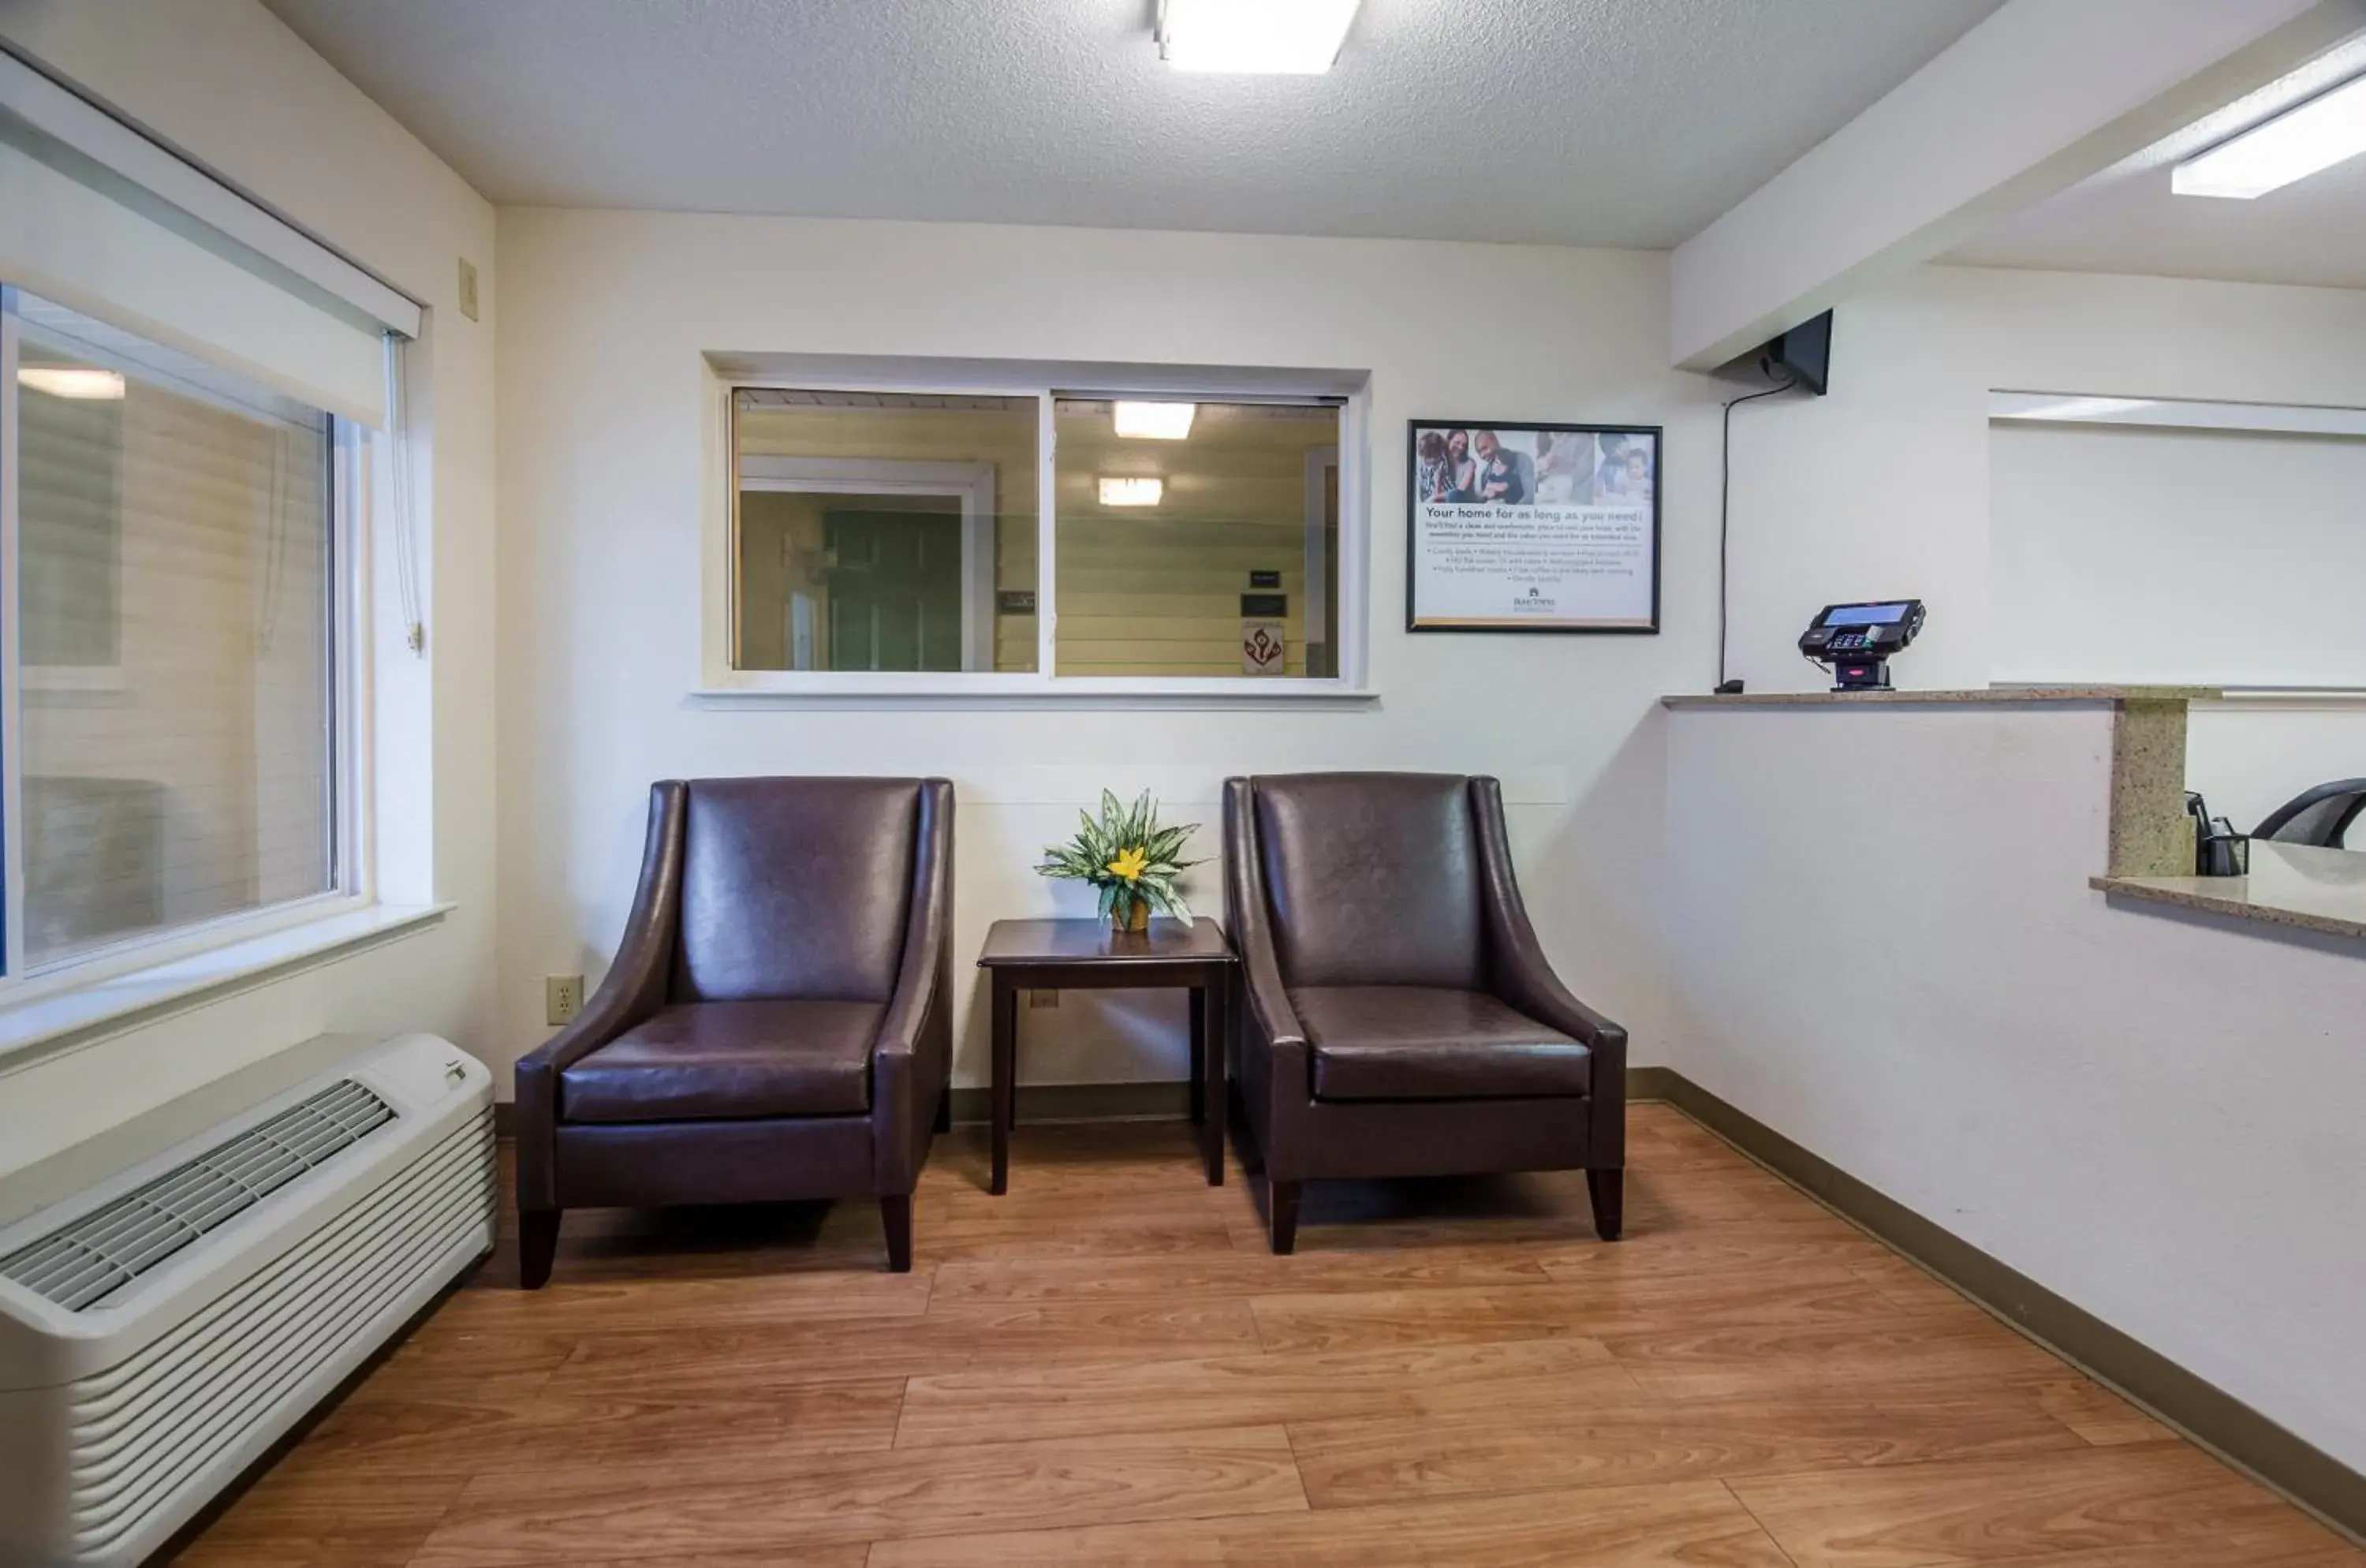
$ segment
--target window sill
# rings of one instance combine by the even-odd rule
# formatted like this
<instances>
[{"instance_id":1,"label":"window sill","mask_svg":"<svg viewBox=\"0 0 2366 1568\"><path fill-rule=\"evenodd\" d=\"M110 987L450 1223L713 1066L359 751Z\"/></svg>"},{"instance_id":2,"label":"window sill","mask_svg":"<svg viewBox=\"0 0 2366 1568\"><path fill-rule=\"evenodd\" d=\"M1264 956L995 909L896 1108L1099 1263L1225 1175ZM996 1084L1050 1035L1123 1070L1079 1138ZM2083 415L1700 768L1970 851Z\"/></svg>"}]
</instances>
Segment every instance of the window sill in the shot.
<instances>
[{"instance_id":1,"label":"window sill","mask_svg":"<svg viewBox=\"0 0 2366 1568\"><path fill-rule=\"evenodd\" d=\"M374 905L242 938L192 954L85 980L68 976L28 981L17 994L0 1004L0 1076L209 1002L401 939L438 924L452 907Z\"/></svg>"},{"instance_id":2,"label":"window sill","mask_svg":"<svg viewBox=\"0 0 2366 1568\"><path fill-rule=\"evenodd\" d=\"M695 705L716 707L832 708L861 707L951 708L1135 707L1244 709L1290 705L1335 707L1377 705L1380 693L1340 680L1279 677L1065 677L1049 679L1031 673L941 674L874 672L804 675L783 672L749 672L693 690L689 696Z\"/></svg>"},{"instance_id":3,"label":"window sill","mask_svg":"<svg viewBox=\"0 0 2366 1568\"><path fill-rule=\"evenodd\" d=\"M20 685L25 694L77 694L105 695L125 694L130 691L129 675L121 665L63 666L26 664L20 667Z\"/></svg>"},{"instance_id":4,"label":"window sill","mask_svg":"<svg viewBox=\"0 0 2366 1568\"><path fill-rule=\"evenodd\" d=\"M28 706L45 708L127 707L136 699L126 671L121 666L27 666L21 668L19 680L22 701Z\"/></svg>"}]
</instances>

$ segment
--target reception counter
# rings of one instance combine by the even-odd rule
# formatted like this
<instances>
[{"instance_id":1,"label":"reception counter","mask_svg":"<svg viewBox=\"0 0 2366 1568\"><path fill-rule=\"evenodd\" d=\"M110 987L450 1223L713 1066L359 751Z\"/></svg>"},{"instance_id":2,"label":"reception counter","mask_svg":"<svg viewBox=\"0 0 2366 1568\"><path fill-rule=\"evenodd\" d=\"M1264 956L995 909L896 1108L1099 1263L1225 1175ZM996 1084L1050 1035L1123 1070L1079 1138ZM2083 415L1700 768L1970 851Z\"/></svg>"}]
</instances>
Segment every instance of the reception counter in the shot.
<instances>
[{"instance_id":1,"label":"reception counter","mask_svg":"<svg viewBox=\"0 0 2366 1568\"><path fill-rule=\"evenodd\" d=\"M2191 686L2055 685L1919 690L1678 694L1662 697L1662 705L1671 709L1739 707L2022 705L2054 704L2119 704L2128 702L2187 701L2218 696L2216 688Z\"/></svg>"},{"instance_id":2,"label":"reception counter","mask_svg":"<svg viewBox=\"0 0 2366 1568\"><path fill-rule=\"evenodd\" d=\"M2366 1289L2366 1235L2354 1213L2366 1171L2355 1121L2366 1093L2366 948L2365 855L2258 845L2249 878L2195 880L2182 801L2186 689L2079 687L2034 690L1669 698L1659 719L1665 752L1664 874L1655 893L1671 996L1664 1063L1685 1081L2208 1384L2270 1438L2366 1472L2366 1358L2357 1353L2356 1304Z\"/></svg>"},{"instance_id":3,"label":"reception counter","mask_svg":"<svg viewBox=\"0 0 2366 1568\"><path fill-rule=\"evenodd\" d=\"M2188 875L2091 877L2090 886L2115 900L2127 899L2244 919L2338 937L2366 941L2366 852L2256 840L2250 847L2249 874L2237 877L2205 877Z\"/></svg>"},{"instance_id":4,"label":"reception counter","mask_svg":"<svg viewBox=\"0 0 2366 1568\"><path fill-rule=\"evenodd\" d=\"M1683 712L1709 709L1957 709L1978 712L2010 709L2103 710L2112 714L2109 837L2101 867L2086 875L2087 885L2117 907L2140 912L2180 909L2260 924L2270 936L2279 929L2366 942L2366 853L2263 843L2254 845L2250 875L2235 879L2195 876L2192 822L2185 812L2188 704L2220 697L2214 688L2094 685L1889 692L1683 695L1662 698L1663 707Z\"/></svg>"},{"instance_id":5,"label":"reception counter","mask_svg":"<svg viewBox=\"0 0 2366 1568\"><path fill-rule=\"evenodd\" d=\"M1886 713L1923 709L1954 709L1991 713L2000 709L2102 710L2110 713L2109 844L2101 874L2113 877L2171 876L2189 871L2194 863L2193 831L2184 806L2188 703L2217 694L2203 687L2087 685L1906 691L1681 695L1663 697L1662 705L1672 710L1871 709Z\"/></svg>"}]
</instances>

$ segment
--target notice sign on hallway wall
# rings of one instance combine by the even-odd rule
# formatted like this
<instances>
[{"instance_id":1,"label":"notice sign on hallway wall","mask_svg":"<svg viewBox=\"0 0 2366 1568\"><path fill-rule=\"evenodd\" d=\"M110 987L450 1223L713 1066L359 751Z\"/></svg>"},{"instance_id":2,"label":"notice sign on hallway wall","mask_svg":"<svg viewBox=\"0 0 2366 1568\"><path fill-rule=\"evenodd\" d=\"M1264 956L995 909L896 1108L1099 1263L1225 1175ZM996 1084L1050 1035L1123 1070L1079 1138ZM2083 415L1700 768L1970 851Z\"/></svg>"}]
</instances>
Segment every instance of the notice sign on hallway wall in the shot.
<instances>
[{"instance_id":1,"label":"notice sign on hallway wall","mask_svg":"<svg viewBox=\"0 0 2366 1568\"><path fill-rule=\"evenodd\" d=\"M1407 629L1651 633L1658 630L1660 430L1656 427L1610 427L1549 424L1474 424L1416 421L1411 425L1408 505Z\"/></svg>"},{"instance_id":2,"label":"notice sign on hallway wall","mask_svg":"<svg viewBox=\"0 0 2366 1568\"><path fill-rule=\"evenodd\" d=\"M1243 673L1248 675L1281 675L1286 673L1287 659L1286 623L1275 620L1245 620L1242 625Z\"/></svg>"}]
</instances>

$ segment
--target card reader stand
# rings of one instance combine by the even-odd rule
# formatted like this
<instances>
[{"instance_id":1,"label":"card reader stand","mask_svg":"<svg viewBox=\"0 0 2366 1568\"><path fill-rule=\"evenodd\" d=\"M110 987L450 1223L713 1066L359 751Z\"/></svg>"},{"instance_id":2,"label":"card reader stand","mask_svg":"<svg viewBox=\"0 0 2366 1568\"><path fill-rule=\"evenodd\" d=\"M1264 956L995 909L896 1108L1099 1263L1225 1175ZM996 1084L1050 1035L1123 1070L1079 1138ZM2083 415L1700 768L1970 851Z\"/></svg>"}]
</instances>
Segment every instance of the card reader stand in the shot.
<instances>
[{"instance_id":1,"label":"card reader stand","mask_svg":"<svg viewBox=\"0 0 2366 1568\"><path fill-rule=\"evenodd\" d=\"M1876 690L1884 691L1893 690L1887 658L1875 658L1867 660L1834 661L1831 665L1835 691Z\"/></svg>"},{"instance_id":2,"label":"card reader stand","mask_svg":"<svg viewBox=\"0 0 2366 1568\"><path fill-rule=\"evenodd\" d=\"M1827 605L1801 637L1798 647L1805 657L1831 667L1836 692L1892 690L1887 660L1910 643L1922 626L1925 612L1921 601L1908 600Z\"/></svg>"}]
</instances>

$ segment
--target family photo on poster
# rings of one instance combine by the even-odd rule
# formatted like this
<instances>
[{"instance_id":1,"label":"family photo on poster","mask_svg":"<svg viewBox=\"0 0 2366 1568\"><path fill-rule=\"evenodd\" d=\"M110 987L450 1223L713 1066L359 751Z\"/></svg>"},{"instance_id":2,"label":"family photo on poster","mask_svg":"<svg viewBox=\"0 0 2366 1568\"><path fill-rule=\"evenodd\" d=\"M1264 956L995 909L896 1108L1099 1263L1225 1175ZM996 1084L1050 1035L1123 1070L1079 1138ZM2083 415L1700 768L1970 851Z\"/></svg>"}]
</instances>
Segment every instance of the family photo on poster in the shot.
<instances>
[{"instance_id":1,"label":"family photo on poster","mask_svg":"<svg viewBox=\"0 0 2366 1568\"><path fill-rule=\"evenodd\" d=\"M1414 630L1657 631L1660 431L1654 427L1605 427L1529 423L1492 425L1415 421L1411 429L1408 521L1408 627Z\"/></svg>"}]
</instances>

